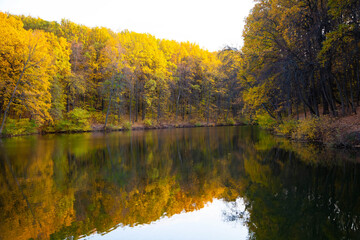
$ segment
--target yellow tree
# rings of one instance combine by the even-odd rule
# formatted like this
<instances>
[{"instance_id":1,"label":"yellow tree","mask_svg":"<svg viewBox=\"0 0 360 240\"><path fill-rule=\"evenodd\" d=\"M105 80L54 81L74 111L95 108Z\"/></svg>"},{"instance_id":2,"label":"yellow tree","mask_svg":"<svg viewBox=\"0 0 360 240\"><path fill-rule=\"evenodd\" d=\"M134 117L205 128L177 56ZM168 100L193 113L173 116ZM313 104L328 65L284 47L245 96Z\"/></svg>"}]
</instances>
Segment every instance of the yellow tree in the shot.
<instances>
[{"instance_id":1,"label":"yellow tree","mask_svg":"<svg viewBox=\"0 0 360 240\"><path fill-rule=\"evenodd\" d=\"M240 108L241 99L240 96L241 88L238 77L241 65L242 59L241 52L235 48L227 47L220 51L217 55L221 63L219 70L221 81L217 82L216 86L217 106L217 119L221 111L225 112L225 123L228 120L229 114L232 111L235 116Z\"/></svg>"},{"instance_id":2,"label":"yellow tree","mask_svg":"<svg viewBox=\"0 0 360 240\"><path fill-rule=\"evenodd\" d=\"M103 74L100 64L100 60L101 54L106 46L108 45L108 41L113 38L111 30L102 27L102 28L97 27L91 29L89 33L89 39L84 45L83 53L85 57L85 61L84 70L86 78L85 79L85 89L84 98L86 93L90 96L90 99L96 95L94 103L93 104L96 109L98 104L100 102L100 109L103 110L105 109L105 97L102 93L102 87L104 83L107 79Z\"/></svg>"},{"instance_id":3,"label":"yellow tree","mask_svg":"<svg viewBox=\"0 0 360 240\"><path fill-rule=\"evenodd\" d=\"M103 81L101 85L104 93L103 95L108 94L108 103L105 121L104 128L105 130L107 123L112 103L113 98L115 95L120 93L123 77L122 71L123 67L123 49L118 39L116 38L110 38L106 44L100 52L99 60L97 61L100 74L101 74Z\"/></svg>"},{"instance_id":4,"label":"yellow tree","mask_svg":"<svg viewBox=\"0 0 360 240\"><path fill-rule=\"evenodd\" d=\"M27 31L22 28L22 23L18 20L12 17L8 17L6 14L0 13L0 29L1 33L0 40L0 48L2 51L0 56L2 84L2 120L0 128L0 134L2 133L10 107L16 99L18 111L26 111L33 117L40 122L48 120L52 120L48 111L50 107L49 79L48 70L49 63L48 44L44 33L39 31Z\"/></svg>"},{"instance_id":5,"label":"yellow tree","mask_svg":"<svg viewBox=\"0 0 360 240\"><path fill-rule=\"evenodd\" d=\"M48 33L47 38L50 45L50 54L52 57L51 62L50 75L52 76L51 81L51 105L50 114L54 120L59 120L63 117L62 113L65 109L65 103L66 101L64 91L66 87L66 84L71 76L71 71L70 56L71 52L70 45L65 38L56 36L52 33Z\"/></svg>"},{"instance_id":6,"label":"yellow tree","mask_svg":"<svg viewBox=\"0 0 360 240\"><path fill-rule=\"evenodd\" d=\"M84 96L83 100L85 101L85 93L88 88L90 90L94 89L94 86L90 84L87 80L88 61L91 56L88 50L86 49L86 45L88 45L91 29L85 26L74 23L68 20L63 19L61 22L60 32L60 36L65 38L71 45L71 52L70 56L71 72L70 76L64 79L65 86L66 104L66 109L68 113L71 110L71 106L75 107L75 101L78 96L82 95Z\"/></svg>"},{"instance_id":7,"label":"yellow tree","mask_svg":"<svg viewBox=\"0 0 360 240\"><path fill-rule=\"evenodd\" d=\"M218 72L220 64L220 60L213 54L208 52L205 52L205 57L203 61L204 68L205 72L203 80L203 87L205 102L207 124L209 124L210 118L210 113L212 109L212 98L215 91L215 86L216 82L218 82L219 73Z\"/></svg>"},{"instance_id":8,"label":"yellow tree","mask_svg":"<svg viewBox=\"0 0 360 240\"><path fill-rule=\"evenodd\" d=\"M144 119L146 114L146 110L149 106L151 111L152 103L159 98L152 95L150 92L157 88L157 91L163 91L165 82L163 80L168 76L166 59L165 59L164 54L160 49L158 40L154 37L148 34L140 34L126 31L119 34L119 38L123 47L124 47L125 51L124 61L128 67L127 68L132 74L131 87L128 89L134 89L134 94L131 94L130 101L130 114L131 116L132 95L135 95L135 121L137 121L141 106L142 115L142 119ZM156 83L158 80L159 84Z\"/></svg>"}]
</instances>

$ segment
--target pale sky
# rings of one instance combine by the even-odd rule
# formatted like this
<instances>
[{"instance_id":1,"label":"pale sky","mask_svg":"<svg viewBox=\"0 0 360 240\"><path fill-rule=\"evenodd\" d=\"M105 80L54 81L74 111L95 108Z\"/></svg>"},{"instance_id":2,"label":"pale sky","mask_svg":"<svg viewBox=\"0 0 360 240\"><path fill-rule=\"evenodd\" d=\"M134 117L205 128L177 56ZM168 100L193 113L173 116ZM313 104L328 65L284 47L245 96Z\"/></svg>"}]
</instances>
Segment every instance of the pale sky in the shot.
<instances>
[{"instance_id":1,"label":"pale sky","mask_svg":"<svg viewBox=\"0 0 360 240\"><path fill-rule=\"evenodd\" d=\"M224 239L231 240L229 239L243 240L248 239L248 228L242 224L242 220L232 222L226 221L223 214L231 212L231 203L227 203L222 200L214 199L211 203L209 203L202 209L191 212L185 212L171 216L170 218L166 216L156 221L149 224L139 225L132 227L127 226L123 227L120 226L104 235L100 234L94 234L80 239L85 240L112 240L116 239L137 240L146 240L150 239L165 240L171 239L174 240L193 239L202 240ZM235 209L239 212L245 211L245 205L242 199L238 198L236 201Z\"/></svg>"},{"instance_id":2,"label":"pale sky","mask_svg":"<svg viewBox=\"0 0 360 240\"><path fill-rule=\"evenodd\" d=\"M227 45L234 47L239 47L243 44L242 37L242 33L245 19L254 5L253 0L138 0L60 0L0 0L0 11L20 15L20 14L29 15L51 21L59 21L64 18L76 23L85 25L89 27L106 27L118 32L126 29L140 33L149 33L158 38L162 38L179 41L188 41L196 43L212 52L220 49Z\"/></svg>"}]
</instances>

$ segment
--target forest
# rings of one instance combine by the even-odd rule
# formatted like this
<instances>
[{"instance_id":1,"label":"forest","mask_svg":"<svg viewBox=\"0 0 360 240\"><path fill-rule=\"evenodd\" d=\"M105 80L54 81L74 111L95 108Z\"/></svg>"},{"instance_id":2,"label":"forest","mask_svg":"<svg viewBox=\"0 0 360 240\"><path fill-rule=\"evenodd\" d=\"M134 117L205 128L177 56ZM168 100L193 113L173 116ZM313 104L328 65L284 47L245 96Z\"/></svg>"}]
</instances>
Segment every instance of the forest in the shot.
<instances>
[{"instance_id":1,"label":"forest","mask_svg":"<svg viewBox=\"0 0 360 240\"><path fill-rule=\"evenodd\" d=\"M236 122L255 123L266 126L275 125L285 134L293 131L292 120L301 118L316 119L324 115L338 117L355 114L360 101L360 2L356 0L258 0L247 18L243 34L244 42L242 49L227 47L216 52L210 52L193 43L161 39L146 33L137 33L126 30L118 33L103 27L90 28L64 19L59 23L28 16L18 16L0 12L0 80L0 103L1 111L0 134L14 135L30 132L84 131L94 129L130 128L137 123L152 126L171 123L177 125L185 122L195 125L235 124Z\"/></svg>"},{"instance_id":2,"label":"forest","mask_svg":"<svg viewBox=\"0 0 360 240\"><path fill-rule=\"evenodd\" d=\"M245 42L242 52L244 56L242 60L242 78L250 84L251 90L244 93L244 99L248 102L247 107L248 111L256 111L262 103L273 118L279 118L283 115L291 115L295 113L299 113L300 109L317 116L321 114L344 115L351 113L356 113L356 108L359 104L360 98L359 62L360 56L359 48L360 28L360 2L355 0L303 0L299 1L283 0L259 1L248 18L244 35Z\"/></svg>"},{"instance_id":3,"label":"forest","mask_svg":"<svg viewBox=\"0 0 360 240\"><path fill-rule=\"evenodd\" d=\"M237 102L239 85L237 78L240 55L238 51L227 49L221 52L212 53L201 48L195 44L158 39L151 35L125 31L117 33L105 28L90 28L65 20L60 23L50 22L37 18L12 15L1 13L1 73L0 98L2 122L0 132L4 130L4 123L14 124L20 120L33 123L33 125L42 126L44 130L88 130L91 124L100 124L105 128L110 125L122 124L126 126L140 121L148 125L168 120L177 121L196 119L206 121L233 121L231 116L237 116L241 105ZM25 129L32 126L24 126Z\"/></svg>"}]
</instances>

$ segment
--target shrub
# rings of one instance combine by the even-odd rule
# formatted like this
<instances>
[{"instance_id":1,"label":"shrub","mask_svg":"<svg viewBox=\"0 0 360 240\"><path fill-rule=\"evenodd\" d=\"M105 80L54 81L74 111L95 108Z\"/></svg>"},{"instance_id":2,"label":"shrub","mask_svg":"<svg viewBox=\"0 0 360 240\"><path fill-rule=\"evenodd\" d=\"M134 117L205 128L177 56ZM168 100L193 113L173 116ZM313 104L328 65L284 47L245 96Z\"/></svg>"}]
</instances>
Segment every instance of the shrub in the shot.
<instances>
[{"instance_id":1,"label":"shrub","mask_svg":"<svg viewBox=\"0 0 360 240\"><path fill-rule=\"evenodd\" d=\"M69 131L71 127L71 122L69 120L65 119L64 119L62 120L61 120L55 123L54 129L56 132L60 132Z\"/></svg>"},{"instance_id":2,"label":"shrub","mask_svg":"<svg viewBox=\"0 0 360 240\"><path fill-rule=\"evenodd\" d=\"M71 123L72 123L72 127L71 131L87 131L91 129L89 121L90 115L88 111L80 108L75 108L75 109L70 112L69 111L68 117Z\"/></svg>"},{"instance_id":3,"label":"shrub","mask_svg":"<svg viewBox=\"0 0 360 240\"><path fill-rule=\"evenodd\" d=\"M249 118L248 120L246 117L242 116L240 118L239 116L238 122L246 125L250 124Z\"/></svg>"},{"instance_id":4,"label":"shrub","mask_svg":"<svg viewBox=\"0 0 360 240\"><path fill-rule=\"evenodd\" d=\"M320 123L320 119L316 117L305 119L304 119L300 121L293 135L293 138L295 138L313 141L320 140L322 136L322 133Z\"/></svg>"},{"instance_id":5,"label":"shrub","mask_svg":"<svg viewBox=\"0 0 360 240\"><path fill-rule=\"evenodd\" d=\"M145 127L149 127L148 128L153 126L153 123L151 119L145 119L143 123L144 123Z\"/></svg>"},{"instance_id":6,"label":"shrub","mask_svg":"<svg viewBox=\"0 0 360 240\"><path fill-rule=\"evenodd\" d=\"M189 124L193 125L197 125L195 124L198 123L196 118L193 118L189 120Z\"/></svg>"},{"instance_id":7,"label":"shrub","mask_svg":"<svg viewBox=\"0 0 360 240\"><path fill-rule=\"evenodd\" d=\"M235 125L235 120L232 118L227 118L226 123L228 125Z\"/></svg>"},{"instance_id":8,"label":"shrub","mask_svg":"<svg viewBox=\"0 0 360 240\"><path fill-rule=\"evenodd\" d=\"M18 135L33 134L38 132L37 129L38 126L34 120L30 120L27 118L23 118L25 119L18 120L8 119L5 126L4 131L4 135L13 136Z\"/></svg>"},{"instance_id":9,"label":"shrub","mask_svg":"<svg viewBox=\"0 0 360 240\"><path fill-rule=\"evenodd\" d=\"M203 126L202 123L198 122L196 122L195 125L195 127L199 127Z\"/></svg>"},{"instance_id":10,"label":"shrub","mask_svg":"<svg viewBox=\"0 0 360 240\"><path fill-rule=\"evenodd\" d=\"M256 120L259 126L266 129L270 130L274 130L275 126L276 126L277 122L267 114L266 113L264 114L257 115Z\"/></svg>"},{"instance_id":11,"label":"shrub","mask_svg":"<svg viewBox=\"0 0 360 240\"><path fill-rule=\"evenodd\" d=\"M90 118L92 123L100 124L104 124L105 120L105 114L104 114L101 112L94 111L90 113Z\"/></svg>"},{"instance_id":12,"label":"shrub","mask_svg":"<svg viewBox=\"0 0 360 240\"><path fill-rule=\"evenodd\" d=\"M128 121L123 124L123 129L126 130L131 130L132 129L132 125L130 121L129 123Z\"/></svg>"},{"instance_id":13,"label":"shrub","mask_svg":"<svg viewBox=\"0 0 360 240\"><path fill-rule=\"evenodd\" d=\"M281 123L275 128L276 132L277 132L282 135L288 136L292 136L292 135L296 130L298 125L298 121L294 120L287 120Z\"/></svg>"},{"instance_id":14,"label":"shrub","mask_svg":"<svg viewBox=\"0 0 360 240\"><path fill-rule=\"evenodd\" d=\"M89 121L90 115L88 111L80 108L75 108L75 109L68 113L67 115L67 119L64 119L56 123L55 130L57 131L74 132L83 131L87 131L91 129L91 127Z\"/></svg>"}]
</instances>

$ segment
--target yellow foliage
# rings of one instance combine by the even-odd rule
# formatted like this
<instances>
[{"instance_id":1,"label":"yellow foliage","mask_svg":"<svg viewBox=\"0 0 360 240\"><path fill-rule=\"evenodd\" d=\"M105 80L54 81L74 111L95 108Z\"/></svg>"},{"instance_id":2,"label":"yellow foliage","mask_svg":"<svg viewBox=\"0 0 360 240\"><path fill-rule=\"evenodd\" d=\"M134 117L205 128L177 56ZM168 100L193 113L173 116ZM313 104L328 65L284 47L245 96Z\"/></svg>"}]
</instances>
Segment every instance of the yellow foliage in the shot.
<instances>
[{"instance_id":1,"label":"yellow foliage","mask_svg":"<svg viewBox=\"0 0 360 240\"><path fill-rule=\"evenodd\" d=\"M50 69L51 57L49 53L49 45L47 37L45 33L40 31L27 31L23 29L20 21L12 17L8 17L6 14L0 13L0 32L2 33L0 39L0 47L3 53L0 57L0 74L2 81L2 85L6 86L0 94L3 101L3 110L16 99L19 104L13 106L15 111L30 114L41 124L46 121L53 121L48 111L51 105L51 96L49 91L50 87Z\"/></svg>"}]
</instances>

